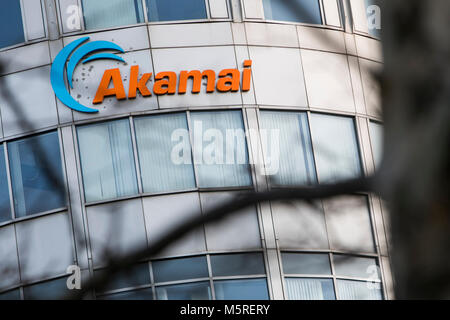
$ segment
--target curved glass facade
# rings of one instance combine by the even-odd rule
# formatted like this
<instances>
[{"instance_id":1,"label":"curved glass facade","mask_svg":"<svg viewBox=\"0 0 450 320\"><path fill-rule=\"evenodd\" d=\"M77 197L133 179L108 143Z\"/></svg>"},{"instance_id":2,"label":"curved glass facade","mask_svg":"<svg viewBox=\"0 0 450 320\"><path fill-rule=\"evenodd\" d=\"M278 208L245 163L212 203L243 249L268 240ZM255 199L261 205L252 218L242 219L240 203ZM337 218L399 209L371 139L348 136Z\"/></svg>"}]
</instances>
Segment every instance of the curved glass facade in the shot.
<instances>
[{"instance_id":1,"label":"curved glass facade","mask_svg":"<svg viewBox=\"0 0 450 320\"><path fill-rule=\"evenodd\" d=\"M68 266L80 267L83 285L91 276L107 271L108 252L124 254L136 248L150 245L173 226L188 218L206 214L217 205L244 191L333 182L368 174L379 164L382 129L376 86L367 70L382 67L381 57L376 51L377 40L347 29L340 16L346 7L332 1L299 1L307 15L292 15L280 1L193 1L188 10L183 9L187 1L107 1L83 1L59 0L57 10L61 40L43 40L50 31L46 26L43 33L31 38L31 30L22 31L26 36L13 44L2 35L0 61L10 61L0 79L0 85L13 89L25 81L29 89L16 95L21 114L6 99L0 106L0 274L0 299L52 299L67 296ZM92 299L327 299L387 299L392 297L387 230L383 202L376 195L362 193L307 203L296 201L268 202L249 207L216 223L203 225L169 246L157 256L141 261L128 273L119 276L105 288L91 293ZM125 88L130 81L130 65L139 65L139 75L167 71L243 69L242 61L252 60L249 91L191 93L192 82L188 80L186 94L141 96L127 100L105 99L95 114L85 114L70 110L56 99L49 80L51 62L61 49L81 34L121 45L127 66L109 61L92 61L75 68L71 93L82 105L91 105L104 70L118 67ZM321 32L335 39L335 43L323 44ZM27 118L32 125L23 127L20 116ZM43 5L41 19L51 19ZM27 45L10 47L21 42Z\"/></svg>"}]
</instances>

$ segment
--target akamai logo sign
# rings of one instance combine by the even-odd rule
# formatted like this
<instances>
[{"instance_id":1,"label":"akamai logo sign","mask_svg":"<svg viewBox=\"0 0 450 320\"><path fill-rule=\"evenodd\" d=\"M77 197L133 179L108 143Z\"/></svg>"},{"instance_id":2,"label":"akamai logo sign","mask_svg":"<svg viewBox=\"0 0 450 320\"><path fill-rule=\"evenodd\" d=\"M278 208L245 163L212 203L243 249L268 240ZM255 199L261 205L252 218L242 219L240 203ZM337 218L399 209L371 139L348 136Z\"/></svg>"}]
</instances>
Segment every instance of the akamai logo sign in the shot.
<instances>
[{"instance_id":1,"label":"akamai logo sign","mask_svg":"<svg viewBox=\"0 0 450 320\"><path fill-rule=\"evenodd\" d=\"M120 47L112 42L104 41L96 41L85 44L77 49L78 46L89 39L89 37L84 37L72 42L61 50L54 60L51 70L51 84L56 95L60 101L70 108L79 112L94 113L98 112L98 110L84 106L77 102L70 94L67 89L65 84L64 73L67 63L67 67L66 71L69 85L73 90L72 76L75 68L83 57L90 53L101 50L115 50L123 53L125 51ZM111 59L120 61L126 63L123 59L116 55L111 53L98 53L91 56L82 61L83 64L87 62L99 59Z\"/></svg>"},{"instance_id":2,"label":"akamai logo sign","mask_svg":"<svg viewBox=\"0 0 450 320\"><path fill-rule=\"evenodd\" d=\"M163 95L186 94L189 80L191 80L191 94L199 94L204 86L204 93L223 92L236 92L240 90L245 92L250 90L251 82L251 60L244 60L243 65L242 78L240 70L234 68L221 70L216 78L215 70L186 70L180 71L179 75L171 71L160 72L155 75L152 90L146 84L152 79L153 73L143 73L139 79L139 65L130 66L128 93L127 95L119 68L105 70L92 103L97 104L102 103L105 97L115 96L116 100L135 99L138 91L144 97L148 97L154 94L159 96ZM85 37L74 41L62 49L55 59L51 69L51 84L58 99L71 109L81 112L94 113L98 110L82 105L71 96L65 84L64 74L66 70L68 84L73 90L72 76L77 65L86 55L101 50L112 50L124 53L123 49L114 43L106 41L96 41L85 44L78 48L83 42L87 41L90 37ZM83 60L82 64L100 59L111 59L126 63L121 57L111 53L96 53ZM202 81L206 78L206 82Z\"/></svg>"}]
</instances>

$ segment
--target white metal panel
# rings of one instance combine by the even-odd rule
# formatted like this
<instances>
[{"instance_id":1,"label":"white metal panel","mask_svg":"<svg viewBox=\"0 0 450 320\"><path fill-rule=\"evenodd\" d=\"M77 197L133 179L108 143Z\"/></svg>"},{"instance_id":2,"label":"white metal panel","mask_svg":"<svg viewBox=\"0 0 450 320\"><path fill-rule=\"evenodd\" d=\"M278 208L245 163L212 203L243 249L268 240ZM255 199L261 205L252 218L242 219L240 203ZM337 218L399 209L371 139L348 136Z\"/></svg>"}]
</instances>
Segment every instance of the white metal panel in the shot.
<instances>
[{"instance_id":1,"label":"white metal panel","mask_svg":"<svg viewBox=\"0 0 450 320\"><path fill-rule=\"evenodd\" d=\"M245 25L242 23L231 23L233 38L235 46L236 45L247 45L247 41L245 31Z\"/></svg>"},{"instance_id":2,"label":"white metal panel","mask_svg":"<svg viewBox=\"0 0 450 320\"><path fill-rule=\"evenodd\" d=\"M375 247L371 221L367 200L366 196L347 196L324 200L324 206L331 249L346 250L362 253L371 253L375 251Z\"/></svg>"},{"instance_id":3,"label":"white metal panel","mask_svg":"<svg viewBox=\"0 0 450 320\"><path fill-rule=\"evenodd\" d=\"M348 56L349 65L352 84L353 91L355 102L356 112L362 114L366 114L366 111L364 97L364 93L362 85L360 69L359 68L358 60L356 57Z\"/></svg>"},{"instance_id":4,"label":"white metal panel","mask_svg":"<svg viewBox=\"0 0 450 320\"><path fill-rule=\"evenodd\" d=\"M345 55L307 50L302 50L302 56L309 102L311 107L325 108L330 109L351 112L355 111L351 81L347 58Z\"/></svg>"},{"instance_id":5,"label":"white metal panel","mask_svg":"<svg viewBox=\"0 0 450 320\"><path fill-rule=\"evenodd\" d=\"M78 4L78 0L59 0L60 15L62 28L64 33L68 33L82 30L81 29L83 16L82 16L81 9Z\"/></svg>"},{"instance_id":6,"label":"white metal panel","mask_svg":"<svg viewBox=\"0 0 450 320\"><path fill-rule=\"evenodd\" d=\"M111 60L97 60L83 64L80 63L73 73L73 89L70 90L73 98L82 104L99 110L99 112L94 114L81 113L74 111L74 119L79 120L128 113L135 111L151 110L157 108L157 100L155 95L142 97L138 91L136 99L131 99L117 100L115 96L106 97L102 103L94 105L93 100L105 70L115 68L119 68L122 78L125 93L128 94L129 83L130 67L135 65L139 65L139 75L153 72L150 50L145 50L141 51L131 52L119 55L125 60L127 64ZM153 81L149 81L146 86L151 90L153 85Z\"/></svg>"},{"instance_id":7,"label":"white metal panel","mask_svg":"<svg viewBox=\"0 0 450 320\"><path fill-rule=\"evenodd\" d=\"M223 22L219 23L204 23L182 24L156 25L149 25L149 31L152 48L183 47L193 46L224 45L229 45L233 44L231 25L229 22Z\"/></svg>"},{"instance_id":8,"label":"white metal panel","mask_svg":"<svg viewBox=\"0 0 450 320\"><path fill-rule=\"evenodd\" d=\"M187 219L200 215L201 213L199 197L198 193L186 193L180 194L158 196L145 198L143 201L145 216L145 222L149 243L153 243L169 230L182 223ZM206 250L205 243L205 238L203 228L198 228L175 242L159 255L162 256L183 255L193 253L202 252Z\"/></svg>"},{"instance_id":9,"label":"white metal panel","mask_svg":"<svg viewBox=\"0 0 450 320\"><path fill-rule=\"evenodd\" d=\"M22 2L22 9L25 21L24 22L26 29L26 36L27 40L34 40L46 37L45 36L45 32L43 12L41 4L41 0L27 0Z\"/></svg>"},{"instance_id":10,"label":"white metal panel","mask_svg":"<svg viewBox=\"0 0 450 320\"><path fill-rule=\"evenodd\" d=\"M297 29L301 48L310 49L340 53L346 53L346 47L344 39L344 32L319 28L303 26L298 26Z\"/></svg>"},{"instance_id":11,"label":"white metal panel","mask_svg":"<svg viewBox=\"0 0 450 320\"><path fill-rule=\"evenodd\" d=\"M220 250L237 250L256 249L261 248L261 239L256 208L253 206L245 209L240 210L218 222L206 224L205 227L207 246L209 251ZM216 192L218 193L201 193L202 210L204 214L209 212L216 206L231 201L235 193Z\"/></svg>"},{"instance_id":12,"label":"white metal panel","mask_svg":"<svg viewBox=\"0 0 450 320\"><path fill-rule=\"evenodd\" d=\"M382 62L383 59L382 54L382 46L380 41L378 40L358 35L355 35L355 41L358 55L363 58L364 58L380 62Z\"/></svg>"},{"instance_id":13,"label":"white metal panel","mask_svg":"<svg viewBox=\"0 0 450 320\"><path fill-rule=\"evenodd\" d=\"M303 74L303 70L299 50L290 48L281 48L255 47L249 46L250 57L253 61L252 68L257 104L262 105L300 106L307 107L307 101Z\"/></svg>"},{"instance_id":14,"label":"white metal panel","mask_svg":"<svg viewBox=\"0 0 450 320\"><path fill-rule=\"evenodd\" d=\"M124 28L115 30L99 32L91 33L85 33L81 35L73 36L64 38L64 46L77 39L88 36L91 42L99 40L104 41L110 41L118 45L125 51L133 51L145 49L149 49L149 42L147 30L145 26L137 26L139 27L128 28Z\"/></svg>"},{"instance_id":15,"label":"white metal panel","mask_svg":"<svg viewBox=\"0 0 450 320\"><path fill-rule=\"evenodd\" d=\"M22 277L22 281L27 280L36 280L65 273L68 266L74 264L73 249L73 234L70 225L67 213L59 213L23 222L16 224L19 254L20 268Z\"/></svg>"},{"instance_id":16,"label":"white metal panel","mask_svg":"<svg viewBox=\"0 0 450 320\"><path fill-rule=\"evenodd\" d=\"M200 70L201 71L209 69L214 70L217 78L219 72L223 69L236 68L236 60L234 50L232 46L227 46L223 47L180 48L174 49L152 49L155 73L166 71L175 71L178 75L180 71ZM203 85L199 94L191 94L191 81L189 81L186 94L164 95L158 97L159 104L160 108L169 108L193 106L197 106L234 105L242 103L241 92L222 92L206 93L206 80L204 80Z\"/></svg>"},{"instance_id":17,"label":"white metal panel","mask_svg":"<svg viewBox=\"0 0 450 320\"><path fill-rule=\"evenodd\" d=\"M40 42L38 43L32 44L8 50L0 52L0 63L3 65L2 74L7 74L21 71L45 65L51 63L50 59L48 43L44 42Z\"/></svg>"},{"instance_id":18,"label":"white metal panel","mask_svg":"<svg viewBox=\"0 0 450 320\"><path fill-rule=\"evenodd\" d=\"M354 29L359 32L368 33L368 24L366 10L365 5L365 1L363 0L350 0L352 14L353 16Z\"/></svg>"},{"instance_id":19,"label":"white metal panel","mask_svg":"<svg viewBox=\"0 0 450 320\"><path fill-rule=\"evenodd\" d=\"M17 253L16 238L13 224L5 227L0 228L0 289L5 288L11 286L20 282L19 271L18 258Z\"/></svg>"},{"instance_id":20,"label":"white metal panel","mask_svg":"<svg viewBox=\"0 0 450 320\"><path fill-rule=\"evenodd\" d=\"M241 75L244 69L243 64L244 61L250 59L248 51L248 48L245 46L235 46L236 60L238 63L238 68L241 73ZM254 90L253 81L253 79L250 83L250 90L245 92L242 92L242 103L245 105L255 105L256 103Z\"/></svg>"},{"instance_id":21,"label":"white metal panel","mask_svg":"<svg viewBox=\"0 0 450 320\"><path fill-rule=\"evenodd\" d=\"M209 0L210 14L211 18L216 19L224 18L228 18L227 0Z\"/></svg>"},{"instance_id":22,"label":"white metal panel","mask_svg":"<svg viewBox=\"0 0 450 320\"><path fill-rule=\"evenodd\" d=\"M262 0L242 0L245 17L245 18L250 19L263 19L264 17L264 12L263 7Z\"/></svg>"},{"instance_id":23,"label":"white metal panel","mask_svg":"<svg viewBox=\"0 0 450 320\"><path fill-rule=\"evenodd\" d=\"M140 199L133 199L93 206L87 208L87 215L90 240L93 261L95 266L104 265L107 261L108 255L112 254L116 257L146 246L147 244L142 206Z\"/></svg>"},{"instance_id":24,"label":"white metal panel","mask_svg":"<svg viewBox=\"0 0 450 320\"><path fill-rule=\"evenodd\" d=\"M296 32L296 27L293 25L276 24L256 23L245 23L245 27L247 39L249 45L277 46L284 47L299 47L298 38Z\"/></svg>"},{"instance_id":25,"label":"white metal panel","mask_svg":"<svg viewBox=\"0 0 450 320\"><path fill-rule=\"evenodd\" d=\"M320 210L314 209L309 205L298 201L281 201L279 202L272 202L272 211L275 228L280 247L286 249L328 249L328 244L324 214Z\"/></svg>"},{"instance_id":26,"label":"white metal panel","mask_svg":"<svg viewBox=\"0 0 450 320\"><path fill-rule=\"evenodd\" d=\"M16 93L14 96L16 104L5 101L0 105L3 122L4 135L8 136L56 125L58 122L56 109L55 98L50 82L50 66L47 66L8 75L0 78L0 85L7 85L9 89ZM25 116L29 121L30 127L24 127L22 122Z\"/></svg>"},{"instance_id":27,"label":"white metal panel","mask_svg":"<svg viewBox=\"0 0 450 320\"><path fill-rule=\"evenodd\" d=\"M359 59L359 63L360 67L361 75L367 113L368 115L380 118L382 117L381 93L381 89L379 84L375 77L375 73L380 71L382 67L382 64L368 60L364 59Z\"/></svg>"},{"instance_id":28,"label":"white metal panel","mask_svg":"<svg viewBox=\"0 0 450 320\"><path fill-rule=\"evenodd\" d=\"M341 27L341 22L340 13L337 0L322 0L326 24L330 26Z\"/></svg>"}]
</instances>

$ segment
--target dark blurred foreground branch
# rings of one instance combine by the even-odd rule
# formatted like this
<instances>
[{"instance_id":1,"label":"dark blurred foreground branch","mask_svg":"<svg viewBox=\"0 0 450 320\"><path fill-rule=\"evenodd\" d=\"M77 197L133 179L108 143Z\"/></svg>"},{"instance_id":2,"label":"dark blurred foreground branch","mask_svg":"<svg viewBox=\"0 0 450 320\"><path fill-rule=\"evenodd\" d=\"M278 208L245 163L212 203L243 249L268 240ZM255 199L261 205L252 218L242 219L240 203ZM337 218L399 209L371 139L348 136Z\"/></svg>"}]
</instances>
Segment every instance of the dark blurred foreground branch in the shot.
<instances>
[{"instance_id":1,"label":"dark blurred foreground branch","mask_svg":"<svg viewBox=\"0 0 450 320\"><path fill-rule=\"evenodd\" d=\"M203 224L218 221L225 217L237 212L239 210L258 203L263 202L279 200L290 200L294 199L308 201L359 192L370 192L374 190L374 178L367 177L334 184L292 188L286 189L278 189L265 192L259 192L251 191L239 194L229 201L213 208L206 213L181 221L152 245L139 248L134 251L122 256L117 256L110 260L108 266L108 272L105 272L100 275L93 278L84 285L81 290L68 298L81 298L93 289L100 290L106 286L118 273L124 272L139 261L150 258L156 255L172 243Z\"/></svg>"}]
</instances>

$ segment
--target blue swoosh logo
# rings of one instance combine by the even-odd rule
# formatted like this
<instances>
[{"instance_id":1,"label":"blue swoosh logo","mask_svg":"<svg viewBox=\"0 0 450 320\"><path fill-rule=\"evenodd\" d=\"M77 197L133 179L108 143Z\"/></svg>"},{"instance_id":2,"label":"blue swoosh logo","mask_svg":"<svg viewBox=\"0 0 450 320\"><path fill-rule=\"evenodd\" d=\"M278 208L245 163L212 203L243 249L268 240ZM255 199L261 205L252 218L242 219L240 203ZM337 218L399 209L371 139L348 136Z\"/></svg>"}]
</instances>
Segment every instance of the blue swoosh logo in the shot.
<instances>
[{"instance_id":1,"label":"blue swoosh logo","mask_svg":"<svg viewBox=\"0 0 450 320\"><path fill-rule=\"evenodd\" d=\"M58 99L68 107L76 111L88 113L95 113L99 110L84 106L78 102L71 96L65 83L64 73L66 68L66 61L67 63L67 78L69 86L73 88L72 80L73 72L80 61L88 54L101 50L115 50L124 53L124 50L119 46L111 42L105 41L96 41L90 42L79 47L83 43L90 39L88 37L83 37L70 43L61 50L56 57L52 65L50 77L52 87ZM82 61L83 64L94 60L103 59L111 59L126 63L121 57L111 53L97 53L87 58Z\"/></svg>"}]
</instances>

